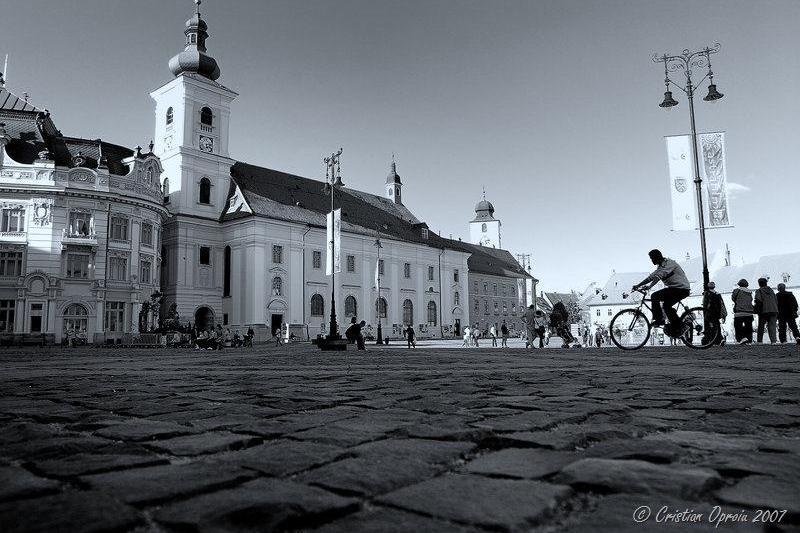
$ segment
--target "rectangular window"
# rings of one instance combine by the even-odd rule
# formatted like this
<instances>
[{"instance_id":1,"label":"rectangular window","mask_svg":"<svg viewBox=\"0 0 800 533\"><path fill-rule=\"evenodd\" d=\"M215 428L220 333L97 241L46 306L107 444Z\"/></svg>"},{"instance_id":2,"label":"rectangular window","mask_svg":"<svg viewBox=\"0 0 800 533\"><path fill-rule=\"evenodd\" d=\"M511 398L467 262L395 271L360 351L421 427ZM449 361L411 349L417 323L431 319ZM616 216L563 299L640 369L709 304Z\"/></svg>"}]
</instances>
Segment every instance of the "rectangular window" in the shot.
<instances>
[{"instance_id":1,"label":"rectangular window","mask_svg":"<svg viewBox=\"0 0 800 533\"><path fill-rule=\"evenodd\" d=\"M382 259L381 258L378 262L378 267L379 275L384 275L384 260Z\"/></svg>"},{"instance_id":2,"label":"rectangular window","mask_svg":"<svg viewBox=\"0 0 800 533\"><path fill-rule=\"evenodd\" d=\"M152 264L151 260L142 260L140 263L140 282L143 284L152 284Z\"/></svg>"},{"instance_id":3,"label":"rectangular window","mask_svg":"<svg viewBox=\"0 0 800 533\"><path fill-rule=\"evenodd\" d=\"M347 255L346 258L346 264L347 272L351 272L349 273L355 272L355 256L351 255Z\"/></svg>"},{"instance_id":4,"label":"rectangular window","mask_svg":"<svg viewBox=\"0 0 800 533\"><path fill-rule=\"evenodd\" d=\"M79 279L89 279L89 270L90 258L89 254L75 253L67 253L67 268L66 275L68 278Z\"/></svg>"},{"instance_id":5,"label":"rectangular window","mask_svg":"<svg viewBox=\"0 0 800 533\"><path fill-rule=\"evenodd\" d=\"M0 231L5 232L23 232L25 228L24 226L25 218L25 209L2 209L2 216L0 219Z\"/></svg>"},{"instance_id":6,"label":"rectangular window","mask_svg":"<svg viewBox=\"0 0 800 533\"><path fill-rule=\"evenodd\" d=\"M456 283L460 282L459 281L459 270L457 269L455 269L453 273L453 281Z\"/></svg>"},{"instance_id":7,"label":"rectangular window","mask_svg":"<svg viewBox=\"0 0 800 533\"><path fill-rule=\"evenodd\" d=\"M10 333L14 331L15 310L16 302L15 300L0 300L0 332L5 333Z\"/></svg>"},{"instance_id":8,"label":"rectangular window","mask_svg":"<svg viewBox=\"0 0 800 533\"><path fill-rule=\"evenodd\" d=\"M211 250L210 247L200 247L199 252L199 261L200 265L210 265L210 254Z\"/></svg>"},{"instance_id":9,"label":"rectangular window","mask_svg":"<svg viewBox=\"0 0 800 533\"><path fill-rule=\"evenodd\" d=\"M229 323L228 315L229 314L225 313L223 315L223 325L228 325Z\"/></svg>"},{"instance_id":10,"label":"rectangular window","mask_svg":"<svg viewBox=\"0 0 800 533\"><path fill-rule=\"evenodd\" d=\"M433 281L434 279L434 268L433 266L429 266L428 269L428 279L429 281Z\"/></svg>"},{"instance_id":11,"label":"rectangular window","mask_svg":"<svg viewBox=\"0 0 800 533\"><path fill-rule=\"evenodd\" d=\"M312 267L315 269L321 269L322 253L321 251L313 251L312 254Z\"/></svg>"},{"instance_id":12,"label":"rectangular window","mask_svg":"<svg viewBox=\"0 0 800 533\"><path fill-rule=\"evenodd\" d=\"M410 279L411 277L411 267L410 263L404 263L404 278L406 279Z\"/></svg>"},{"instance_id":13,"label":"rectangular window","mask_svg":"<svg viewBox=\"0 0 800 533\"><path fill-rule=\"evenodd\" d=\"M116 216L111 218L111 239L125 241L129 240L128 233L128 218Z\"/></svg>"},{"instance_id":14,"label":"rectangular window","mask_svg":"<svg viewBox=\"0 0 800 533\"><path fill-rule=\"evenodd\" d=\"M141 244L148 246L153 246L153 226L148 223L143 223L141 226Z\"/></svg>"},{"instance_id":15,"label":"rectangular window","mask_svg":"<svg viewBox=\"0 0 800 533\"><path fill-rule=\"evenodd\" d=\"M22 270L23 252L4 251L0 253L0 277L16 277L22 275Z\"/></svg>"},{"instance_id":16,"label":"rectangular window","mask_svg":"<svg viewBox=\"0 0 800 533\"><path fill-rule=\"evenodd\" d=\"M91 213L80 211L71 211L69 217L68 237L88 237L94 234L94 225Z\"/></svg>"},{"instance_id":17,"label":"rectangular window","mask_svg":"<svg viewBox=\"0 0 800 533\"><path fill-rule=\"evenodd\" d=\"M110 302L106 302L104 329L108 332L123 332L124 328L124 314L125 302Z\"/></svg>"},{"instance_id":18,"label":"rectangular window","mask_svg":"<svg viewBox=\"0 0 800 533\"><path fill-rule=\"evenodd\" d=\"M109 258L108 275L108 279L115 281L127 281L127 257L113 256Z\"/></svg>"},{"instance_id":19,"label":"rectangular window","mask_svg":"<svg viewBox=\"0 0 800 533\"><path fill-rule=\"evenodd\" d=\"M279 245L273 245L272 250L272 262L275 264L281 264L283 255L283 247Z\"/></svg>"}]
</instances>

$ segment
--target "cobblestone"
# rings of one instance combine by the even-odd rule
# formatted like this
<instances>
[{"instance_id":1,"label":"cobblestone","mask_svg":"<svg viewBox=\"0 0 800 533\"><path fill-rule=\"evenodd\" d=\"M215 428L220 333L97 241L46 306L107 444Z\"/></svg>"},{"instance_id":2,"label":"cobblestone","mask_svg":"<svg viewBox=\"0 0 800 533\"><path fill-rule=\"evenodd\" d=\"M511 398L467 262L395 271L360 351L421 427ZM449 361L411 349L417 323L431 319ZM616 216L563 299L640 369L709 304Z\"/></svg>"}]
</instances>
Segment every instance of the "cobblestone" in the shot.
<instances>
[{"instance_id":1,"label":"cobblestone","mask_svg":"<svg viewBox=\"0 0 800 533\"><path fill-rule=\"evenodd\" d=\"M0 351L0 531L313 531L517 531L576 532L713 531L713 524L636 523L631 516L642 505L709 512L716 504L727 510L788 509L772 532L800 529L796 496L800 491L800 353L795 346L730 346L697 353L682 347L659 347L630 354L611 350L468 350L426 349L423 342L418 350L373 347L366 353L327 354L302 345L216 352L82 349ZM755 523L721 525L716 531L762 531Z\"/></svg>"}]
</instances>

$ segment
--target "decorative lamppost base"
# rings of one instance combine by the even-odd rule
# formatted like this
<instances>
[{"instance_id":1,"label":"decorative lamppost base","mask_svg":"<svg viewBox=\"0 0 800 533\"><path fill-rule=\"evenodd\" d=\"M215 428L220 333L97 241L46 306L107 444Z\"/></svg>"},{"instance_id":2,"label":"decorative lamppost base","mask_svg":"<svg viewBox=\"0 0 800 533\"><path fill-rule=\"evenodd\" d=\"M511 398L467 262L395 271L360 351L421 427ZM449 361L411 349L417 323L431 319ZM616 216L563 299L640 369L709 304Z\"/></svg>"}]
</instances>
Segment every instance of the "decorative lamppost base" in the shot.
<instances>
[{"instance_id":1,"label":"decorative lamppost base","mask_svg":"<svg viewBox=\"0 0 800 533\"><path fill-rule=\"evenodd\" d=\"M319 348L323 351L346 351L348 344L348 340L344 338L338 337L333 338L328 336L321 339L318 343Z\"/></svg>"}]
</instances>

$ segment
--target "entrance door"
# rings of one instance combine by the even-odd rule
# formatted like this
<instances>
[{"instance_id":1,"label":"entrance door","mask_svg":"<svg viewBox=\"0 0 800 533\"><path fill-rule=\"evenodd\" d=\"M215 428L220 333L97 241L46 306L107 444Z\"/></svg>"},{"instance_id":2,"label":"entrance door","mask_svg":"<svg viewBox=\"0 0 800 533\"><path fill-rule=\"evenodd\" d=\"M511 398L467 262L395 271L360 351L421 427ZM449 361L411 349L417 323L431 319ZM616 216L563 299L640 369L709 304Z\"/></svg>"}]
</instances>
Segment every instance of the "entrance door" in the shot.
<instances>
[{"instance_id":1,"label":"entrance door","mask_svg":"<svg viewBox=\"0 0 800 533\"><path fill-rule=\"evenodd\" d=\"M461 336L460 319L455 319L454 326L454 335L457 337Z\"/></svg>"},{"instance_id":2,"label":"entrance door","mask_svg":"<svg viewBox=\"0 0 800 533\"><path fill-rule=\"evenodd\" d=\"M214 327L214 316L213 312L210 308L206 307L201 307L196 311L195 316L195 325L198 331L204 331Z\"/></svg>"},{"instance_id":3,"label":"entrance door","mask_svg":"<svg viewBox=\"0 0 800 533\"><path fill-rule=\"evenodd\" d=\"M280 329L283 321L283 314L271 314L271 328L270 332L274 335L276 331Z\"/></svg>"}]
</instances>

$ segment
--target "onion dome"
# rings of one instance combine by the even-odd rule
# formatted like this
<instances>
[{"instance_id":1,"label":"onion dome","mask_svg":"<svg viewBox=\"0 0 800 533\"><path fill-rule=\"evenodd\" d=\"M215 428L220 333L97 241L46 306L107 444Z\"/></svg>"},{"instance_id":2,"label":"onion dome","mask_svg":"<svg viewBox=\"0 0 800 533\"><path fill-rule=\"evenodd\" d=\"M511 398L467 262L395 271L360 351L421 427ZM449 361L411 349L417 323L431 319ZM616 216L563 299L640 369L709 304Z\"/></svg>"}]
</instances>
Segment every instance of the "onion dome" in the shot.
<instances>
[{"instance_id":1,"label":"onion dome","mask_svg":"<svg viewBox=\"0 0 800 533\"><path fill-rule=\"evenodd\" d=\"M475 208L476 214L483 212L487 212L492 216L494 212L494 208L492 204L484 199L476 204Z\"/></svg>"},{"instance_id":2,"label":"onion dome","mask_svg":"<svg viewBox=\"0 0 800 533\"><path fill-rule=\"evenodd\" d=\"M173 75L177 76L187 72L196 73L212 80L220 78L220 69L215 59L206 53L205 41L208 37L207 24L200 16L199 7L201 0L195 0L196 12L186 23L186 28L184 32L186 39L186 48L169 60L169 67Z\"/></svg>"},{"instance_id":3,"label":"onion dome","mask_svg":"<svg viewBox=\"0 0 800 533\"><path fill-rule=\"evenodd\" d=\"M400 176L396 173L396 165L394 159L393 159L390 165L390 171L387 176L386 183L389 184L396 183L401 184Z\"/></svg>"}]
</instances>

